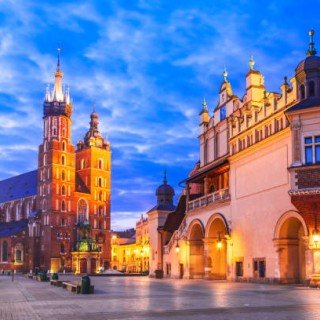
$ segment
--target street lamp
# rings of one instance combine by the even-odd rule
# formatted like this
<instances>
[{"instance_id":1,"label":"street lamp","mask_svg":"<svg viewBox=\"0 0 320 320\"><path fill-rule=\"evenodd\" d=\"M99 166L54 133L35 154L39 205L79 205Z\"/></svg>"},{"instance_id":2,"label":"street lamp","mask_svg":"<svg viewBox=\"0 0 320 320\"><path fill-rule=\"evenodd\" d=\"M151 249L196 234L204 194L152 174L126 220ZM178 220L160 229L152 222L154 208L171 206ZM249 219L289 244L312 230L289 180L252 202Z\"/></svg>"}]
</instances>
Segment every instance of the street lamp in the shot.
<instances>
[{"instance_id":1,"label":"street lamp","mask_svg":"<svg viewBox=\"0 0 320 320\"><path fill-rule=\"evenodd\" d=\"M175 252L178 254L180 251L179 242L179 238L177 233L176 235L176 241Z\"/></svg>"},{"instance_id":2,"label":"street lamp","mask_svg":"<svg viewBox=\"0 0 320 320\"><path fill-rule=\"evenodd\" d=\"M319 231L317 227L317 216L316 212L314 213L315 225L312 236L313 242L314 242L316 247L317 247L317 245L320 240L320 236Z\"/></svg>"}]
</instances>

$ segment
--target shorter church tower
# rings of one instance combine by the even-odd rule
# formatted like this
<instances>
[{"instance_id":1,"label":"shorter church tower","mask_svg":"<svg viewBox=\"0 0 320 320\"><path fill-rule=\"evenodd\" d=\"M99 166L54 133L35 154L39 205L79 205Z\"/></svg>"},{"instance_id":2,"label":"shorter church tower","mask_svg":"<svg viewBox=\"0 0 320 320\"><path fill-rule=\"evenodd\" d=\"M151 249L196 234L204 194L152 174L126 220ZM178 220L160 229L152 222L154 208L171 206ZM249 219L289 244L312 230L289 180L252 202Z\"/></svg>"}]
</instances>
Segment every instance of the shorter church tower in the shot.
<instances>
[{"instance_id":1,"label":"shorter church tower","mask_svg":"<svg viewBox=\"0 0 320 320\"><path fill-rule=\"evenodd\" d=\"M160 232L165 223L166 220L169 213L175 210L175 206L173 203L173 198L175 193L173 188L168 184L166 174L166 170L164 173L163 183L158 187L156 191L157 201L157 205L147 212L148 216L148 222L150 241L150 248L151 248L149 265L150 275L154 276L156 270L163 270L163 251L164 239L162 239L162 235Z\"/></svg>"},{"instance_id":2,"label":"shorter church tower","mask_svg":"<svg viewBox=\"0 0 320 320\"><path fill-rule=\"evenodd\" d=\"M110 246L110 204L111 182L111 152L109 142L103 138L98 128L99 122L99 117L95 111L90 114L90 127L83 140L78 142L76 153L76 193L79 200L77 209L77 223L89 222L91 233L91 238L97 242L101 254L99 266L109 267L108 263L111 257ZM89 208L88 209L89 215L84 215L81 209L81 202L85 202L88 197L90 198ZM85 196L85 194L90 194L90 196Z\"/></svg>"}]
</instances>

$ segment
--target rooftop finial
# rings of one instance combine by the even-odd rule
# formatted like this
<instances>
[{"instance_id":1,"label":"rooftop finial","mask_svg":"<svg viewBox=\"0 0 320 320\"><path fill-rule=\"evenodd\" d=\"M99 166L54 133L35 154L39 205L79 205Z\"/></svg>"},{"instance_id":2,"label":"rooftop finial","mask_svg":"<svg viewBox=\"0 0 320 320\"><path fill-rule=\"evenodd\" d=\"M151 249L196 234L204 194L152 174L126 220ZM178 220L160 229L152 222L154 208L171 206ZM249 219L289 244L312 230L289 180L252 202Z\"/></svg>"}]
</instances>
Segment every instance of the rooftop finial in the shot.
<instances>
[{"instance_id":1,"label":"rooftop finial","mask_svg":"<svg viewBox=\"0 0 320 320\"><path fill-rule=\"evenodd\" d=\"M225 67L223 72L223 76L225 83L227 80L228 72L227 71L226 67Z\"/></svg>"},{"instance_id":2,"label":"rooftop finial","mask_svg":"<svg viewBox=\"0 0 320 320\"><path fill-rule=\"evenodd\" d=\"M254 70L255 61L254 60L252 54L251 57L248 64L249 64L250 70Z\"/></svg>"},{"instance_id":3,"label":"rooftop finial","mask_svg":"<svg viewBox=\"0 0 320 320\"><path fill-rule=\"evenodd\" d=\"M60 71L60 52L61 50L60 45L57 49L58 56L57 67L57 71Z\"/></svg>"},{"instance_id":4,"label":"rooftop finial","mask_svg":"<svg viewBox=\"0 0 320 320\"><path fill-rule=\"evenodd\" d=\"M203 110L207 110L207 103L205 98L204 96L202 103L202 108Z\"/></svg>"},{"instance_id":5,"label":"rooftop finial","mask_svg":"<svg viewBox=\"0 0 320 320\"><path fill-rule=\"evenodd\" d=\"M309 47L306 53L308 57L309 56L312 56L316 55L317 52L314 46L314 42L313 37L315 33L315 32L312 28L309 32Z\"/></svg>"},{"instance_id":6,"label":"rooftop finial","mask_svg":"<svg viewBox=\"0 0 320 320\"><path fill-rule=\"evenodd\" d=\"M167 184L167 172L165 168L164 173L163 183L166 184Z\"/></svg>"}]
</instances>

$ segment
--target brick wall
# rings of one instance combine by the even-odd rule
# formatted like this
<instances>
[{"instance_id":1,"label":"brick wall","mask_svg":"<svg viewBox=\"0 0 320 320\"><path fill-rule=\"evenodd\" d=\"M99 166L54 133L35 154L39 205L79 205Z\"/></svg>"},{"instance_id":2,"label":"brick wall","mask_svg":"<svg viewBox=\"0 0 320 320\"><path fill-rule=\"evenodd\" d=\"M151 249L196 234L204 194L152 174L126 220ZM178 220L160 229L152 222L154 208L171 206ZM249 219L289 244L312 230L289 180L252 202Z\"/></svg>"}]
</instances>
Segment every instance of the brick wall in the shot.
<instances>
[{"instance_id":1,"label":"brick wall","mask_svg":"<svg viewBox=\"0 0 320 320\"><path fill-rule=\"evenodd\" d=\"M318 168L314 168L299 170L297 170L296 175L296 182L298 189L311 188L320 187L320 167Z\"/></svg>"}]
</instances>

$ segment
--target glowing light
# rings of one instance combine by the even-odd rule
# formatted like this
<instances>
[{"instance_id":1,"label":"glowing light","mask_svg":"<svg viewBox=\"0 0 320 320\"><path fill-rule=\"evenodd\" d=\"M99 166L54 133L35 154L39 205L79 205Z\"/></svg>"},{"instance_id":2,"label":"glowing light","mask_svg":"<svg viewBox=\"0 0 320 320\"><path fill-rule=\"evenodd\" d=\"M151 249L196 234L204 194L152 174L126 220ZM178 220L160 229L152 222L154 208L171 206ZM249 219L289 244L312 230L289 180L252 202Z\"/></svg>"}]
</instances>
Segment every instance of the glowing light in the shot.
<instances>
[{"instance_id":1,"label":"glowing light","mask_svg":"<svg viewBox=\"0 0 320 320\"><path fill-rule=\"evenodd\" d=\"M317 245L318 242L320 242L320 235L318 230L316 229L315 229L312 236L313 242Z\"/></svg>"},{"instance_id":2,"label":"glowing light","mask_svg":"<svg viewBox=\"0 0 320 320\"><path fill-rule=\"evenodd\" d=\"M217 243L217 247L219 250L223 248L222 247L223 245L221 240L220 239Z\"/></svg>"},{"instance_id":3,"label":"glowing light","mask_svg":"<svg viewBox=\"0 0 320 320\"><path fill-rule=\"evenodd\" d=\"M180 248L178 244L177 244L175 248L176 253L179 253L180 252Z\"/></svg>"}]
</instances>

